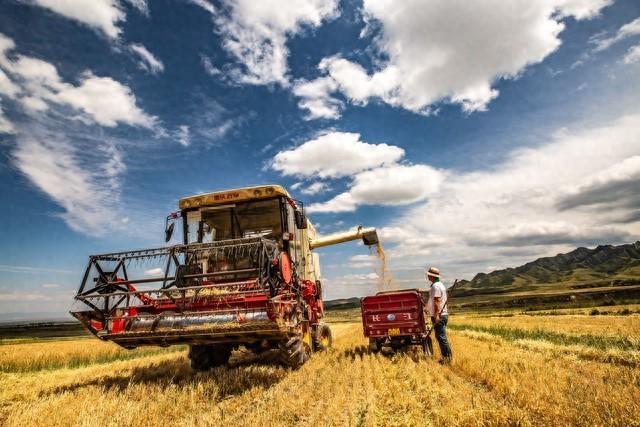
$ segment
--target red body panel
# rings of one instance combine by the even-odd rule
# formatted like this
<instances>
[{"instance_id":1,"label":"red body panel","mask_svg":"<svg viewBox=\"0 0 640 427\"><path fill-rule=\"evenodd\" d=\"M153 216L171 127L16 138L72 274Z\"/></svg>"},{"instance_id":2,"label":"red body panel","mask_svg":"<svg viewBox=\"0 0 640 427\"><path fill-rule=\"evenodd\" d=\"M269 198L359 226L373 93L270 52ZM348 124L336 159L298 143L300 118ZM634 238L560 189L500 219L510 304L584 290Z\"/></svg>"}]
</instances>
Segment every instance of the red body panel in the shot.
<instances>
[{"instance_id":1,"label":"red body panel","mask_svg":"<svg viewBox=\"0 0 640 427\"><path fill-rule=\"evenodd\" d=\"M400 290L395 292L380 293L373 296L364 297L361 301L362 318L364 335L371 338L415 336L427 332L424 310L425 302L419 291L413 290Z\"/></svg>"},{"instance_id":2,"label":"red body panel","mask_svg":"<svg viewBox=\"0 0 640 427\"><path fill-rule=\"evenodd\" d=\"M182 297L153 297L147 292L137 291L133 285L127 285L129 292L135 292L136 297L132 299L133 304L122 309L119 315L113 316L111 322L107 322L107 332L111 334L121 334L127 332L127 323L141 316L157 316L166 313L187 313L193 316L202 313L210 314L235 312L237 323L245 323L245 313L260 311L266 312L269 320L275 321L278 313L274 312L269 298L257 284L257 279L252 279L242 283L232 283L242 286L243 292L235 294L231 293L207 294L200 294L196 296ZM100 323L98 330L102 330L106 326ZM210 282L205 283L210 286L214 284Z\"/></svg>"}]
</instances>

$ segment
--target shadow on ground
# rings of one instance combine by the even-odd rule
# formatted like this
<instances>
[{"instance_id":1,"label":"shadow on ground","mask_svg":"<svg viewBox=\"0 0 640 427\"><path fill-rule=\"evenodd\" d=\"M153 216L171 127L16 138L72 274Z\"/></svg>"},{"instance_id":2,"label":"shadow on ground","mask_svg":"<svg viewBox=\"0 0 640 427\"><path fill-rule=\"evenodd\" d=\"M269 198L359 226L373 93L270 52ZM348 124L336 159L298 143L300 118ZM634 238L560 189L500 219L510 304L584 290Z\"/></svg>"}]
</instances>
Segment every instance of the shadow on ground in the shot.
<instances>
[{"instance_id":1,"label":"shadow on ground","mask_svg":"<svg viewBox=\"0 0 640 427\"><path fill-rule=\"evenodd\" d=\"M191 369L186 354L177 356L171 359L158 362L152 362L146 365L129 369L111 376L97 378L48 390L40 394L40 396L60 394L66 392L72 392L86 387L95 386L108 390L113 389L120 391L143 384L147 385L151 384L163 387L175 386L182 387L188 387L196 383L206 383L217 386L220 398L241 394L245 391L255 387L262 387L267 388L276 384L286 376L288 371L277 363L277 352L269 351L259 355L246 351L235 351L232 356L229 365L215 368L205 372L196 372ZM104 365L105 370L109 370L109 365Z\"/></svg>"}]
</instances>

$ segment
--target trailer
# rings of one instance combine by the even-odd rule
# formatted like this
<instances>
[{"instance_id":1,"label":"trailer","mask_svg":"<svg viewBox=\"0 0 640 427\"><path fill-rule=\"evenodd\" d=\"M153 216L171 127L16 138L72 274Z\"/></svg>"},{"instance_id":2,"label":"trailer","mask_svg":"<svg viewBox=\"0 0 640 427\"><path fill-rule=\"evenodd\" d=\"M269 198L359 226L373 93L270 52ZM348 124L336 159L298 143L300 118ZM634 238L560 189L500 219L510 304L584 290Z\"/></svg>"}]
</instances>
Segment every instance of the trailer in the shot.
<instances>
[{"instance_id":1,"label":"trailer","mask_svg":"<svg viewBox=\"0 0 640 427\"><path fill-rule=\"evenodd\" d=\"M428 298L428 290L414 289L399 290L379 292L375 295L365 297L361 299L361 307L364 336L369 339L369 348L374 354L386 347L396 350L415 345L420 345L427 356L433 356L433 347L430 335L431 331L427 324L426 305Z\"/></svg>"}]
</instances>

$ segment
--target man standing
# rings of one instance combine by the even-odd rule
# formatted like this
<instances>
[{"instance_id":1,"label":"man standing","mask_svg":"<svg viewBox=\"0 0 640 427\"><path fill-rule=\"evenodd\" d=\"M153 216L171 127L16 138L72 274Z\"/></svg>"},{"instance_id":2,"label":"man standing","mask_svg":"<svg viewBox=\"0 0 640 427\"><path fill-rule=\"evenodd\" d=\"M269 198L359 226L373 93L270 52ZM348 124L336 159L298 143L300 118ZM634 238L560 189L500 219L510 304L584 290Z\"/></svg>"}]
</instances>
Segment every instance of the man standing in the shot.
<instances>
[{"instance_id":1,"label":"man standing","mask_svg":"<svg viewBox=\"0 0 640 427\"><path fill-rule=\"evenodd\" d=\"M438 269L434 267L430 267L426 272L427 281L431 283L429 294L429 300L427 306L436 333L436 337L439 345L442 357L439 363L450 363L452 359L452 354L450 346L447 339L446 330L446 326L448 321L447 298L447 290L440 280L440 273Z\"/></svg>"}]
</instances>

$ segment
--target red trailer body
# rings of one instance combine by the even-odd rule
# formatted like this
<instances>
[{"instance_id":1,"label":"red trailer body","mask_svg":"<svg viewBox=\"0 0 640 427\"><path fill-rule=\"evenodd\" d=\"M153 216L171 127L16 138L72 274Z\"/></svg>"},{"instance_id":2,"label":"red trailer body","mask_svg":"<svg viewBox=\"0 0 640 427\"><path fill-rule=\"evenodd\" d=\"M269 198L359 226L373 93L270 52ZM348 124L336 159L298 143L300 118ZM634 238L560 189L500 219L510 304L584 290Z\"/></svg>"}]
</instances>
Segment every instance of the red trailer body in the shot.
<instances>
[{"instance_id":1,"label":"red trailer body","mask_svg":"<svg viewBox=\"0 0 640 427\"><path fill-rule=\"evenodd\" d=\"M425 314L425 307L429 291L416 289L406 289L393 291L380 292L375 295L362 298L361 303L363 329L365 337L369 338L370 349L375 352L379 351L383 346L389 346L396 349L411 345L421 345L425 353L432 354L432 348L430 336Z\"/></svg>"}]
</instances>

